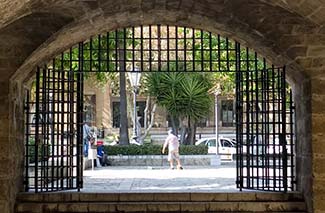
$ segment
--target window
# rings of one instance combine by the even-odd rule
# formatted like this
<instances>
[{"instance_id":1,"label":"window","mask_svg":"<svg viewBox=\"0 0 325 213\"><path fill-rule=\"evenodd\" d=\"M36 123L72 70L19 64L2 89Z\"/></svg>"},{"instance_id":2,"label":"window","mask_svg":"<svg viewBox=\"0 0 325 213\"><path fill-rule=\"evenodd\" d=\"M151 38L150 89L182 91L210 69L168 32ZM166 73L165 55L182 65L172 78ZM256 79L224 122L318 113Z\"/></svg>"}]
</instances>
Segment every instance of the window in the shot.
<instances>
[{"instance_id":1,"label":"window","mask_svg":"<svg viewBox=\"0 0 325 213\"><path fill-rule=\"evenodd\" d=\"M113 128L119 128L120 126L120 103L118 100L117 102L113 102ZM137 101L137 114L140 118L140 121L141 127L144 127L144 111L146 106L146 102L144 101Z\"/></svg>"},{"instance_id":2,"label":"window","mask_svg":"<svg viewBox=\"0 0 325 213\"><path fill-rule=\"evenodd\" d=\"M139 123L140 121L141 127L144 127L144 115L145 117L144 112L146 106L146 102L144 101L140 101L138 102L137 103L137 113L140 118Z\"/></svg>"},{"instance_id":3,"label":"window","mask_svg":"<svg viewBox=\"0 0 325 213\"><path fill-rule=\"evenodd\" d=\"M221 116L222 126L225 127L232 127L234 126L233 121L234 117L233 100L221 100Z\"/></svg>"},{"instance_id":4,"label":"window","mask_svg":"<svg viewBox=\"0 0 325 213\"><path fill-rule=\"evenodd\" d=\"M207 144L209 148L210 147L216 147L216 139L212 139L210 140L209 140Z\"/></svg>"},{"instance_id":5,"label":"window","mask_svg":"<svg viewBox=\"0 0 325 213\"><path fill-rule=\"evenodd\" d=\"M112 112L113 116L113 128L119 128L120 126L120 102L113 102L113 114Z\"/></svg>"},{"instance_id":6,"label":"window","mask_svg":"<svg viewBox=\"0 0 325 213\"><path fill-rule=\"evenodd\" d=\"M222 148L223 147L234 147L232 143L227 140L225 140L221 139Z\"/></svg>"}]
</instances>

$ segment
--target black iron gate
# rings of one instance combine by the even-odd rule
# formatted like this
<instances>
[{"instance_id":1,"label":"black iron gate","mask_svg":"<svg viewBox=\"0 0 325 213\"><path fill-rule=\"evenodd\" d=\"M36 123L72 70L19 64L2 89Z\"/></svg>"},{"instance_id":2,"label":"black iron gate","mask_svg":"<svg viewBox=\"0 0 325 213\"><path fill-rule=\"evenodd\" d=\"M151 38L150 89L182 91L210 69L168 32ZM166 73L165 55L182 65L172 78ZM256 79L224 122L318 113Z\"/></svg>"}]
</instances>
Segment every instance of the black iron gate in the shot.
<instances>
[{"instance_id":1,"label":"black iron gate","mask_svg":"<svg viewBox=\"0 0 325 213\"><path fill-rule=\"evenodd\" d=\"M82 133L83 111L83 76L88 77L95 73L102 73L101 78L108 78L109 74L130 72L139 69L142 73L159 72L177 72L228 73L232 76L236 76L236 108L237 154L237 186L241 189L251 189L281 191L294 190L295 182L294 175L294 110L291 91L285 81L285 70L281 68L268 67L265 59L260 59L255 51L245 47L241 47L239 43L218 35L198 29L184 27L155 25L125 28L92 37L72 47L67 51L63 52L48 63L48 68L37 70L35 90L26 95L26 124L25 187L26 191L55 191L69 189L80 189L82 185L82 159L83 137Z\"/></svg>"},{"instance_id":2,"label":"black iron gate","mask_svg":"<svg viewBox=\"0 0 325 213\"><path fill-rule=\"evenodd\" d=\"M285 67L281 68L277 68L273 67L260 70L256 69L248 70L241 70L239 66L236 76L236 109L237 153L237 187L241 189L249 189L271 191L293 191L295 186L294 149L294 109L291 90L285 80Z\"/></svg>"},{"instance_id":3,"label":"black iron gate","mask_svg":"<svg viewBox=\"0 0 325 213\"><path fill-rule=\"evenodd\" d=\"M25 166L25 179L24 183L26 191L44 192L65 190L82 188L82 107L82 72L65 71L56 69L38 68L36 75L35 87L35 91L27 91L26 97L25 114L26 127Z\"/></svg>"}]
</instances>

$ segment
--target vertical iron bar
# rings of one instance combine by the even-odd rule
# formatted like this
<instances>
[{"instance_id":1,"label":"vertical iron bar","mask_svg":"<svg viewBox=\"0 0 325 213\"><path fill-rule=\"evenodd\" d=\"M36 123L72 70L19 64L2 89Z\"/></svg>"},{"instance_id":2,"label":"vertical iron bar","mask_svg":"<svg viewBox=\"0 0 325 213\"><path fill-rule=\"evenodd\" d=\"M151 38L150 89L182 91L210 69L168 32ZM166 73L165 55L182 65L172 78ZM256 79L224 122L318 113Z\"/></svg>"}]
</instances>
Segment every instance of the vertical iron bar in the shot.
<instances>
[{"instance_id":1,"label":"vertical iron bar","mask_svg":"<svg viewBox=\"0 0 325 213\"><path fill-rule=\"evenodd\" d=\"M110 51L110 34L108 31L106 34L106 66L107 72L110 72L110 53L109 55ZM81 48L83 47L79 47L79 53L81 56L81 58L79 58L79 64L81 59L82 61L83 55L82 53L81 55ZM80 67L82 68L78 68L81 70L83 70L83 67ZM79 43L82 44L82 43L83 42Z\"/></svg>"},{"instance_id":2,"label":"vertical iron bar","mask_svg":"<svg viewBox=\"0 0 325 213\"><path fill-rule=\"evenodd\" d=\"M269 86L270 81L269 76L269 71L266 67L266 60L264 57L263 62L263 71L266 76L265 84L266 86L265 87L264 98L261 100L264 100L265 110L264 114L265 118L264 122L265 140L265 147L266 145L265 152L267 156L267 157L265 161L266 167L266 180L267 190L270 190L270 162L269 145L270 133L269 135L270 128L269 130L270 125L269 118L270 114L269 105L270 103Z\"/></svg>"},{"instance_id":3,"label":"vertical iron bar","mask_svg":"<svg viewBox=\"0 0 325 213\"><path fill-rule=\"evenodd\" d=\"M143 55L144 50L143 45L143 27L141 24L140 31L140 40L141 48L140 46L141 50L141 60L140 58L141 62L140 62L141 64L141 72L145 71L144 70L144 53Z\"/></svg>"},{"instance_id":4,"label":"vertical iron bar","mask_svg":"<svg viewBox=\"0 0 325 213\"><path fill-rule=\"evenodd\" d=\"M170 69L170 37L169 39L170 35L169 25L167 25L167 70L169 73Z\"/></svg>"},{"instance_id":5,"label":"vertical iron bar","mask_svg":"<svg viewBox=\"0 0 325 213\"><path fill-rule=\"evenodd\" d=\"M70 48L70 57L69 82L70 89L69 91L70 103L69 118L70 116L69 133L69 154L68 152L69 158L69 171L68 175L69 179L69 183L68 188L73 188L73 179L74 181L73 172L73 165L74 151L73 153L74 145L74 126L75 122L74 115L75 115L74 110L74 101L75 103L74 96L75 92L74 83L74 71L72 65L72 60L73 60L72 56L73 52L72 53L72 48ZM101 63L100 62L100 51L98 51L99 69L100 70ZM100 34L98 38L99 43L99 47L98 47L100 50Z\"/></svg>"},{"instance_id":6,"label":"vertical iron bar","mask_svg":"<svg viewBox=\"0 0 325 213\"><path fill-rule=\"evenodd\" d=\"M236 139L237 143L236 150L236 165L237 179L236 183L238 188L239 187L240 191L242 191L243 185L243 150L242 131L242 112L243 112L242 108L241 91L242 87L241 82L241 78L242 72L241 74L240 57L241 59L240 52L240 45L237 41L235 44L236 50L236 101ZM210 60L211 58L211 51L212 53L211 42L210 44ZM210 40L211 38L211 32L210 34Z\"/></svg>"},{"instance_id":7,"label":"vertical iron bar","mask_svg":"<svg viewBox=\"0 0 325 213\"><path fill-rule=\"evenodd\" d=\"M229 60L229 41L227 37L226 40L226 60L227 70L225 71L229 72L230 71Z\"/></svg>"},{"instance_id":8,"label":"vertical iron bar","mask_svg":"<svg viewBox=\"0 0 325 213\"><path fill-rule=\"evenodd\" d=\"M135 32L134 27L132 27L132 69L133 71L136 70L135 67L136 69L135 64L135 40L134 36Z\"/></svg>"},{"instance_id":9,"label":"vertical iron bar","mask_svg":"<svg viewBox=\"0 0 325 213\"><path fill-rule=\"evenodd\" d=\"M81 69L79 73L80 75L79 81L80 86L79 90L80 96L79 101L79 105L80 121L81 121L80 125L80 129L79 133L80 135L80 139L79 143L81 143L80 146L79 153L80 151L80 163L78 164L80 168L80 170L78 174L79 180L79 186L78 191L80 191L80 188L83 188L83 155L83 132L84 112L84 88L84 65L83 67L84 62L83 57L84 59L84 52L83 50L84 46L82 41L81 43L81 59L80 64ZM107 56L109 53L108 51Z\"/></svg>"},{"instance_id":10,"label":"vertical iron bar","mask_svg":"<svg viewBox=\"0 0 325 213\"><path fill-rule=\"evenodd\" d=\"M79 193L81 188L80 183L80 171L82 167L82 166L80 163L81 154L80 151L80 144L83 144L82 132L82 122L81 115L82 117L80 106L80 98L81 100L80 93L80 79L81 81L80 77L82 68L81 65L81 48L82 44L81 41L78 45L78 71L76 75L77 81L77 89L76 93L77 97L76 107L77 123L77 130L76 137L77 135L76 150L76 159L77 163L76 172L77 177L76 178L76 187ZM108 61L108 56L106 57L107 61L106 62ZM106 50L107 51L108 47Z\"/></svg>"},{"instance_id":11,"label":"vertical iron bar","mask_svg":"<svg viewBox=\"0 0 325 213\"><path fill-rule=\"evenodd\" d=\"M218 70L220 73L221 69L221 57L220 53L221 55L221 49L220 51L221 46L220 41L221 43L220 36L218 33Z\"/></svg>"},{"instance_id":12,"label":"vertical iron bar","mask_svg":"<svg viewBox=\"0 0 325 213\"><path fill-rule=\"evenodd\" d=\"M201 70L203 73L204 69L204 43L203 34L203 30L200 30L200 34L201 48Z\"/></svg>"},{"instance_id":13,"label":"vertical iron bar","mask_svg":"<svg viewBox=\"0 0 325 213\"><path fill-rule=\"evenodd\" d=\"M246 182L246 187L250 188L251 186L251 171L250 173L251 165L251 152L250 154L251 148L251 143L253 143L253 141L251 137L250 136L250 97L249 90L250 92L249 72L249 59L248 61L249 51L247 47L246 48L246 74L245 78L246 82L245 81L246 86L245 90L246 94L246 130L247 150L247 155L246 159L247 171L246 178L247 184Z\"/></svg>"},{"instance_id":14,"label":"vertical iron bar","mask_svg":"<svg viewBox=\"0 0 325 213\"><path fill-rule=\"evenodd\" d=\"M275 146L276 128L276 110L275 97L275 93L276 85L275 87L276 81L275 77L276 78L273 64L271 69L272 73L272 107L273 111L272 120L273 121L272 124L273 128L272 133L272 139L273 155L273 162L272 160L273 166L273 189L275 192L276 188L276 163Z\"/></svg>"},{"instance_id":15,"label":"vertical iron bar","mask_svg":"<svg viewBox=\"0 0 325 213\"><path fill-rule=\"evenodd\" d=\"M277 96L276 100L277 104L277 118L278 116L277 125L277 131L278 141L277 147L280 148L281 141L280 141L282 125L281 124L282 113L281 112L281 78L279 69L277 69L275 68L277 76ZM278 166L277 171L278 169L278 174L276 179L278 180L278 187L280 191L282 186L281 175L282 171L281 170L282 155L279 150L278 162Z\"/></svg>"},{"instance_id":16,"label":"vertical iron bar","mask_svg":"<svg viewBox=\"0 0 325 213\"><path fill-rule=\"evenodd\" d=\"M30 179L29 172L29 155L30 155L29 151L30 137L31 137L30 132L30 95L30 91L26 90L25 97L26 97L25 100L25 178L24 182L25 182L24 186L25 192L28 192L29 190L29 177Z\"/></svg>"},{"instance_id":17,"label":"vertical iron bar","mask_svg":"<svg viewBox=\"0 0 325 213\"><path fill-rule=\"evenodd\" d=\"M192 59L192 66L193 66L192 70L195 71L196 71L195 62L195 50L196 52L195 47L195 31L193 27L192 32L192 56L193 54Z\"/></svg>"},{"instance_id":18,"label":"vertical iron bar","mask_svg":"<svg viewBox=\"0 0 325 213\"><path fill-rule=\"evenodd\" d=\"M40 107L40 69L41 68L37 67L36 78L36 99L35 103L36 107L35 112L36 117L35 126L35 142L34 149L35 165L35 180L34 178L35 184L35 191L37 194L38 190L38 151L40 138L39 133L39 129L40 111L39 109Z\"/></svg>"},{"instance_id":19,"label":"vertical iron bar","mask_svg":"<svg viewBox=\"0 0 325 213\"><path fill-rule=\"evenodd\" d=\"M51 191L55 190L54 189L55 180L54 171L55 169L54 164L54 160L56 156L55 153L55 113L55 97L57 87L56 89L55 84L56 78L55 65L55 61L53 58L52 63L52 88L51 107L51 151L52 160L51 163L51 180L52 184Z\"/></svg>"},{"instance_id":20,"label":"vertical iron bar","mask_svg":"<svg viewBox=\"0 0 325 213\"><path fill-rule=\"evenodd\" d=\"M176 53L175 51L176 66L176 71L177 73L179 69L178 64L178 28L179 27L175 26L175 47Z\"/></svg>"},{"instance_id":21,"label":"vertical iron bar","mask_svg":"<svg viewBox=\"0 0 325 213\"><path fill-rule=\"evenodd\" d=\"M257 189L261 188L260 187L259 182L260 182L259 177L260 177L259 170L260 166L259 165L260 156L259 153L262 148L263 150L263 131L260 138L259 132L259 115L258 110L259 112L259 105L258 107L259 101L259 100L258 96L260 92L259 90L258 73L259 71L257 65L257 54L255 51L254 64L255 78L256 79L252 79L253 84L255 84L255 91L254 90L253 93L255 92L255 104L254 102L254 98L252 96L252 105L254 104L255 106L255 125L252 125L256 127L255 128L256 136L255 134L256 144L256 156L253 157L256 159L256 167ZM264 186L264 178L262 173L262 189ZM262 143L261 145L259 139L262 138ZM262 171L264 171L264 167L262 165ZM262 81L263 84L263 78L261 75ZM252 74L252 78L254 76L253 72ZM262 93L263 91L263 86L262 88ZM262 100L263 102L263 98L262 96ZM253 114L254 116L254 111Z\"/></svg>"},{"instance_id":22,"label":"vertical iron bar","mask_svg":"<svg viewBox=\"0 0 325 213\"><path fill-rule=\"evenodd\" d=\"M290 113L290 135L289 133L290 139L290 155L291 177L291 190L294 191L295 189L295 182L294 177L295 179L294 172L294 148L294 143L293 139L294 135L294 128L293 130L294 120L293 121L294 110L292 92L291 87L290 90L290 97L289 101Z\"/></svg>"},{"instance_id":23,"label":"vertical iron bar","mask_svg":"<svg viewBox=\"0 0 325 213\"><path fill-rule=\"evenodd\" d=\"M209 71L212 72L213 72L212 61L213 61L212 56L212 34L213 33L209 32ZM239 54L240 57L240 52L239 50L239 53L238 53L237 44L238 46L237 42L235 42L236 51L236 60L237 64L239 59L239 64L240 64L240 58L238 59L237 57L239 56L237 54ZM236 69L237 73L240 69L240 65L239 68L239 70L237 65L237 71ZM237 78L237 75L236 76Z\"/></svg>"},{"instance_id":24,"label":"vertical iron bar","mask_svg":"<svg viewBox=\"0 0 325 213\"><path fill-rule=\"evenodd\" d=\"M119 43L118 32L116 29L115 34L115 70L119 71L120 73L119 64L119 59L118 54L119 56L118 47L119 49L118 45Z\"/></svg>"},{"instance_id":25,"label":"vertical iron bar","mask_svg":"<svg viewBox=\"0 0 325 213\"><path fill-rule=\"evenodd\" d=\"M60 176L61 166L60 162L61 158L61 149L60 145L62 134L60 134L61 132L62 119L60 115L61 115L62 111L61 112L60 108L62 104L61 102L62 96L62 90L61 79L60 66L59 69L56 70L57 77L58 79L56 83L57 83L57 87L58 89L57 94L57 98L56 102L57 102L56 106L57 116L57 122L56 129L57 127L56 153L57 151L56 160L56 174L57 172L56 178L57 176L56 185L56 190L60 189L59 188L60 183L61 179Z\"/></svg>"},{"instance_id":26,"label":"vertical iron bar","mask_svg":"<svg viewBox=\"0 0 325 213\"><path fill-rule=\"evenodd\" d=\"M64 63L64 53L62 53L61 56L61 71L60 69L61 75L61 98L59 101L61 104L61 124L60 131L61 135L60 148L60 161L61 159L60 166L60 175L59 173L60 181L60 185L58 185L58 189L62 189L64 185L64 180L63 176L64 172L64 138L65 120L65 82Z\"/></svg>"},{"instance_id":27,"label":"vertical iron bar","mask_svg":"<svg viewBox=\"0 0 325 213\"><path fill-rule=\"evenodd\" d=\"M59 110L60 104L59 102L60 98L60 89L61 91L60 82L60 77L59 72L60 71L56 70L56 66L54 66L54 69L53 69L56 74L57 78L56 82L55 82L57 87L56 96L57 96L55 100L56 102L56 110L55 108L56 114L56 145L55 143L56 151L56 164L55 168L56 172L56 182L55 180L56 186L56 190L58 189L59 181L59 143L60 137L59 139L60 125L60 114ZM53 63L56 64L56 60L54 57Z\"/></svg>"},{"instance_id":28,"label":"vertical iron bar","mask_svg":"<svg viewBox=\"0 0 325 213\"><path fill-rule=\"evenodd\" d=\"M158 72L162 71L161 70L161 26L159 25L157 25L157 34L158 50Z\"/></svg>"},{"instance_id":29,"label":"vertical iron bar","mask_svg":"<svg viewBox=\"0 0 325 213\"><path fill-rule=\"evenodd\" d=\"M50 134L51 136L53 132L50 132L50 113L51 115L50 106L50 93L52 89L51 87L50 89L50 82L51 78L50 71L51 70L46 67L45 66L45 70L47 73L47 77L45 82L46 88L45 93L46 91L46 110L45 114L46 112L45 133L45 141L46 143L44 145L44 156L45 154L44 160L46 161L45 178L46 187L46 191L49 191L49 185L51 183L52 185L52 180L53 179L49 179L49 161L50 157L48 151L49 153L49 146ZM50 183L47 182L49 181L51 181Z\"/></svg>"},{"instance_id":30,"label":"vertical iron bar","mask_svg":"<svg viewBox=\"0 0 325 213\"><path fill-rule=\"evenodd\" d=\"M149 26L149 70L151 73L152 69L152 29L150 24Z\"/></svg>"},{"instance_id":31,"label":"vertical iron bar","mask_svg":"<svg viewBox=\"0 0 325 213\"><path fill-rule=\"evenodd\" d=\"M282 103L282 136L283 137L279 138L280 146L282 146L283 164L282 162L283 168L283 182L284 192L287 192L288 188L288 184L287 179L288 181L287 168L287 158L286 139L286 84L285 77L286 67L283 67L282 72L280 72L281 80L281 89L282 95L281 99ZM280 141L281 139L282 141L282 142Z\"/></svg>"},{"instance_id":32,"label":"vertical iron bar","mask_svg":"<svg viewBox=\"0 0 325 213\"><path fill-rule=\"evenodd\" d=\"M187 51L187 46L186 41L187 43L186 38L186 27L182 28L184 29L184 47L183 45L184 51L183 49L184 53L184 60L183 58L184 62L184 70L186 73L187 69L187 54L186 49Z\"/></svg>"},{"instance_id":33,"label":"vertical iron bar","mask_svg":"<svg viewBox=\"0 0 325 213\"><path fill-rule=\"evenodd\" d=\"M46 111L47 111L46 106L47 108L46 103L47 77L47 73L46 68L43 68L42 71L42 87L41 91L42 99L41 112L42 118L42 122L41 129L42 127L41 136L41 180L41 191L44 191L46 186L45 187L46 182L46 178L45 171L43 171L47 169L45 167L44 154L45 154L44 147L45 147L47 138L46 133L47 114Z\"/></svg>"}]
</instances>

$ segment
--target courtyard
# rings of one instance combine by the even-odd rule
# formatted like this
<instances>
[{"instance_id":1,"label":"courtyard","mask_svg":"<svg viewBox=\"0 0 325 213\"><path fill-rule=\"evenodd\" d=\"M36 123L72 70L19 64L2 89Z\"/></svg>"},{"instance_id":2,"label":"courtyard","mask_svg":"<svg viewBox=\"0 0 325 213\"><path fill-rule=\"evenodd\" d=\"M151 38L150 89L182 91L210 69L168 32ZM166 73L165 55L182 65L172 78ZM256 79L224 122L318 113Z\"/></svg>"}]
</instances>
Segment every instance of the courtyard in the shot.
<instances>
[{"instance_id":1,"label":"courtyard","mask_svg":"<svg viewBox=\"0 0 325 213\"><path fill-rule=\"evenodd\" d=\"M234 192L238 191L235 184L236 178L236 166L235 162L226 162L219 166L209 166L203 167L193 166L185 167L184 170L171 170L167 167L107 167L95 168L95 170L84 170L84 186L81 192L111 193L130 192Z\"/></svg>"}]
</instances>

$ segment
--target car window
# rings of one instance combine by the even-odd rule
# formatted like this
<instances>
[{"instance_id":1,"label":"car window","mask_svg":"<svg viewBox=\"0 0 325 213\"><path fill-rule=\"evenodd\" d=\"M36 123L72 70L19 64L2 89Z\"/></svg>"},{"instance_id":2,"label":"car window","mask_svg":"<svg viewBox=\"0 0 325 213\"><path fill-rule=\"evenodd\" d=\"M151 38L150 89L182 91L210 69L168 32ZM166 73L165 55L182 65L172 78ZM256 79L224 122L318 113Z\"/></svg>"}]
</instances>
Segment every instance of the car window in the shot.
<instances>
[{"instance_id":1,"label":"car window","mask_svg":"<svg viewBox=\"0 0 325 213\"><path fill-rule=\"evenodd\" d=\"M207 144L209 147L216 147L216 139L210 139Z\"/></svg>"},{"instance_id":2,"label":"car window","mask_svg":"<svg viewBox=\"0 0 325 213\"><path fill-rule=\"evenodd\" d=\"M233 144L226 140L222 140L222 145L225 147L233 147Z\"/></svg>"},{"instance_id":3,"label":"car window","mask_svg":"<svg viewBox=\"0 0 325 213\"><path fill-rule=\"evenodd\" d=\"M197 145L201 146L205 146L206 145L206 141L202 141Z\"/></svg>"}]
</instances>

